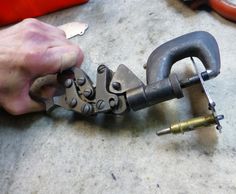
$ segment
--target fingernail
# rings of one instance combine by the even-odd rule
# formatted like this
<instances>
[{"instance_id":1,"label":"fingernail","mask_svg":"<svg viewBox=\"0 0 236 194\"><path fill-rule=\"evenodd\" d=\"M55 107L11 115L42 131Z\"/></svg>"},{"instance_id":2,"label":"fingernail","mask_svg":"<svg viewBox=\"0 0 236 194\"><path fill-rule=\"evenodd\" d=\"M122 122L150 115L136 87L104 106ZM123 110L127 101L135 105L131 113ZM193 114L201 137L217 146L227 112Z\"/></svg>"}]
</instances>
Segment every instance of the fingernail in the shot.
<instances>
[{"instance_id":1,"label":"fingernail","mask_svg":"<svg viewBox=\"0 0 236 194\"><path fill-rule=\"evenodd\" d=\"M77 53L73 52L67 52L69 53L64 53L61 58L61 68L60 70L61 72L74 66L77 64L78 57Z\"/></svg>"}]
</instances>

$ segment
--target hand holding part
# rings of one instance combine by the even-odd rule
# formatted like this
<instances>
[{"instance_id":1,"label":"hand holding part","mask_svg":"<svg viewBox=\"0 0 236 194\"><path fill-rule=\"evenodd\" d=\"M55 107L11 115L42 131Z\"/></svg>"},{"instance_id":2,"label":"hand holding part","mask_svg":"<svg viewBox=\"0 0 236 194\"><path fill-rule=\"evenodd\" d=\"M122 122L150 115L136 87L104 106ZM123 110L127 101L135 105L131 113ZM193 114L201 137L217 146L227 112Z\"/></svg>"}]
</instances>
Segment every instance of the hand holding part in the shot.
<instances>
[{"instance_id":1,"label":"hand holding part","mask_svg":"<svg viewBox=\"0 0 236 194\"><path fill-rule=\"evenodd\" d=\"M83 60L83 56L82 52L78 46L73 45L66 39L63 31L55 27L39 21L35 19L26 19L20 23L0 31L0 87L0 104L5 110L14 115L17 115L41 110L45 109L43 105L35 102L29 95L29 92L32 82L39 77L49 74L54 74L68 68L75 66L79 66Z\"/></svg>"}]
</instances>

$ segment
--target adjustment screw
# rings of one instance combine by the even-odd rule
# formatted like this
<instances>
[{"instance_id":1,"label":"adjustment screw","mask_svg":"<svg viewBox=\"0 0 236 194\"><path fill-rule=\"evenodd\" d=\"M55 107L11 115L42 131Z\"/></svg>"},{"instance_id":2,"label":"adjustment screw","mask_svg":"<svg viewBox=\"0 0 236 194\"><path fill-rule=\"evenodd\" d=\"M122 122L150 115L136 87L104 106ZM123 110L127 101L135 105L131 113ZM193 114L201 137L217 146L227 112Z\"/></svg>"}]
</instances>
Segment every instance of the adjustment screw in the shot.
<instances>
[{"instance_id":1,"label":"adjustment screw","mask_svg":"<svg viewBox=\"0 0 236 194\"><path fill-rule=\"evenodd\" d=\"M92 105L91 105L87 103L85 104L81 107L81 109L82 113L88 115L86 114L90 114L92 111Z\"/></svg>"},{"instance_id":2,"label":"adjustment screw","mask_svg":"<svg viewBox=\"0 0 236 194\"><path fill-rule=\"evenodd\" d=\"M73 82L72 79L67 79L65 82L65 86L66 88L70 88Z\"/></svg>"},{"instance_id":3,"label":"adjustment screw","mask_svg":"<svg viewBox=\"0 0 236 194\"><path fill-rule=\"evenodd\" d=\"M106 66L102 64L102 65L99 66L97 70L97 72L101 74L102 73L103 73L106 67Z\"/></svg>"},{"instance_id":4,"label":"adjustment screw","mask_svg":"<svg viewBox=\"0 0 236 194\"><path fill-rule=\"evenodd\" d=\"M77 79L77 84L80 86L84 85L86 81L87 80L83 77L81 77Z\"/></svg>"},{"instance_id":5,"label":"adjustment screw","mask_svg":"<svg viewBox=\"0 0 236 194\"><path fill-rule=\"evenodd\" d=\"M69 104L71 108L73 108L77 105L77 101L74 97L70 102L70 104Z\"/></svg>"},{"instance_id":6,"label":"adjustment screw","mask_svg":"<svg viewBox=\"0 0 236 194\"><path fill-rule=\"evenodd\" d=\"M91 97L93 92L91 88L88 88L84 90L83 95L87 98Z\"/></svg>"},{"instance_id":7,"label":"adjustment screw","mask_svg":"<svg viewBox=\"0 0 236 194\"><path fill-rule=\"evenodd\" d=\"M111 98L109 101L110 107L113 108L117 105L115 101L115 99Z\"/></svg>"},{"instance_id":8,"label":"adjustment screw","mask_svg":"<svg viewBox=\"0 0 236 194\"><path fill-rule=\"evenodd\" d=\"M112 86L115 90L121 90L121 84L118 82L114 82L113 81Z\"/></svg>"},{"instance_id":9,"label":"adjustment screw","mask_svg":"<svg viewBox=\"0 0 236 194\"><path fill-rule=\"evenodd\" d=\"M99 109L103 109L105 107L105 103L104 100L98 100L96 104L96 107Z\"/></svg>"}]
</instances>

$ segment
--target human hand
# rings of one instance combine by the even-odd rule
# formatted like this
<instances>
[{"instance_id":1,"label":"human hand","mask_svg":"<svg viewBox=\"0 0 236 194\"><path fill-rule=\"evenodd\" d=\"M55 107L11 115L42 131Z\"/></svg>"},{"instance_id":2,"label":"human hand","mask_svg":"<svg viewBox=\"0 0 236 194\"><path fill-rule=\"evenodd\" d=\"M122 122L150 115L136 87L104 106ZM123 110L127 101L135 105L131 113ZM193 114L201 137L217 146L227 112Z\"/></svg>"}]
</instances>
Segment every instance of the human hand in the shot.
<instances>
[{"instance_id":1,"label":"human hand","mask_svg":"<svg viewBox=\"0 0 236 194\"><path fill-rule=\"evenodd\" d=\"M9 114L18 115L43 110L45 107L31 99L29 92L31 86L35 79L42 76L56 73L74 66L79 67L83 60L83 54L81 50L78 46L74 45L68 40L65 37L65 33L61 30L53 26L46 24L35 19L27 19L9 28L0 31L0 104Z\"/></svg>"}]
</instances>

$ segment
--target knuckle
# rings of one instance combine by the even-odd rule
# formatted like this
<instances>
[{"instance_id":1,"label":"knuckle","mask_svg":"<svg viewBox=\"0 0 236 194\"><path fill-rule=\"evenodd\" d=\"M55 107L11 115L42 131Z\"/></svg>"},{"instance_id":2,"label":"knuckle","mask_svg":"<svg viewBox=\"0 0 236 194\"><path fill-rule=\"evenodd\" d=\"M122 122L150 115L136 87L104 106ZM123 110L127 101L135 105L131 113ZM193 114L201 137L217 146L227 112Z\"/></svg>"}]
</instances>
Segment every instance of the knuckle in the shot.
<instances>
[{"instance_id":1,"label":"knuckle","mask_svg":"<svg viewBox=\"0 0 236 194\"><path fill-rule=\"evenodd\" d=\"M46 35L48 34L43 33L40 29L32 28L26 28L28 29L24 29L22 32L23 39L26 41L30 41L28 40L35 41L32 43L37 44L35 43L40 42L49 41L50 40L49 36Z\"/></svg>"},{"instance_id":2,"label":"knuckle","mask_svg":"<svg viewBox=\"0 0 236 194\"><path fill-rule=\"evenodd\" d=\"M32 27L30 28L34 27L38 27L40 25L40 21L36 19L32 18L26 18L28 19L24 19L22 23L24 26L25 27Z\"/></svg>"},{"instance_id":3,"label":"knuckle","mask_svg":"<svg viewBox=\"0 0 236 194\"><path fill-rule=\"evenodd\" d=\"M39 34L39 31L35 29L31 29L33 28L29 29L25 29L22 31L22 35L23 34L25 38L29 38Z\"/></svg>"},{"instance_id":4,"label":"knuckle","mask_svg":"<svg viewBox=\"0 0 236 194\"><path fill-rule=\"evenodd\" d=\"M41 49L34 48L34 49L25 53L24 54L23 59L24 63L22 63L22 66L24 66L20 68L25 69L33 69L31 68L35 66L31 64L37 63L35 61L39 62L41 59L43 55L43 50Z\"/></svg>"},{"instance_id":5,"label":"knuckle","mask_svg":"<svg viewBox=\"0 0 236 194\"><path fill-rule=\"evenodd\" d=\"M58 28L58 32L63 36L66 37L66 34L64 30Z\"/></svg>"}]
</instances>

